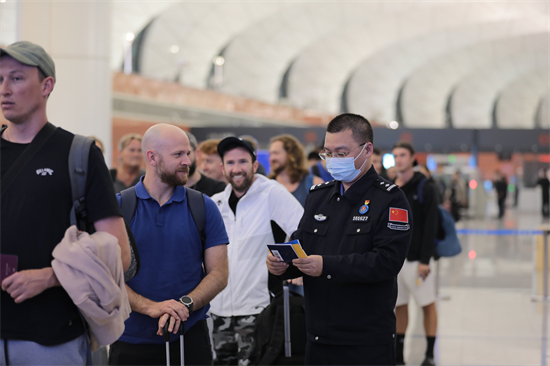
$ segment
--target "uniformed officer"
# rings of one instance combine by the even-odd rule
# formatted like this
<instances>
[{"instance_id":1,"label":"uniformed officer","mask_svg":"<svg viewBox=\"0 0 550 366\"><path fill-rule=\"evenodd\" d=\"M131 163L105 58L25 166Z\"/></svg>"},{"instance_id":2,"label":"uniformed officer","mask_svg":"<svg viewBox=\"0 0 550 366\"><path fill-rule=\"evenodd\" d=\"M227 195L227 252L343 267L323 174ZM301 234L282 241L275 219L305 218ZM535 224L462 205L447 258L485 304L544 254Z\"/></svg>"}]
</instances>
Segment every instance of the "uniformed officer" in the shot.
<instances>
[{"instance_id":1,"label":"uniformed officer","mask_svg":"<svg viewBox=\"0 0 550 366\"><path fill-rule=\"evenodd\" d=\"M372 165L370 157L373 151L373 131L369 122L361 116L352 114L343 114L333 119L327 127L324 151L319 154L327 163L327 167L335 180L312 187L305 204L305 212L293 237L299 240L309 257L296 259L289 265L270 255L266 261L270 272L285 279L304 276L306 319L308 338L306 349L306 365L332 364L395 365L395 337L396 325L394 311L397 294L397 276L404 262L411 237L411 218L409 204L403 192L394 184L379 177Z\"/></svg>"}]
</instances>

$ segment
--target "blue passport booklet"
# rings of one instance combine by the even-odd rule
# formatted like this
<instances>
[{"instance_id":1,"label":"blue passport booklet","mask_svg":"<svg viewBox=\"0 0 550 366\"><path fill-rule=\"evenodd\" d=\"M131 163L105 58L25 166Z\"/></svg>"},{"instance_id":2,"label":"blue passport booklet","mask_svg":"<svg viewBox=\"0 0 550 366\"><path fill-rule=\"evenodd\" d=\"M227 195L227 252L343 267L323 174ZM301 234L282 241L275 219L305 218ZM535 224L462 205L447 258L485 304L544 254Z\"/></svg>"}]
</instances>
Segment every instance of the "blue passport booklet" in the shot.
<instances>
[{"instance_id":1,"label":"blue passport booklet","mask_svg":"<svg viewBox=\"0 0 550 366\"><path fill-rule=\"evenodd\" d=\"M298 240L294 240L289 242L280 244L267 244L268 248L272 255L278 258L282 261L289 263L294 259L308 257Z\"/></svg>"}]
</instances>

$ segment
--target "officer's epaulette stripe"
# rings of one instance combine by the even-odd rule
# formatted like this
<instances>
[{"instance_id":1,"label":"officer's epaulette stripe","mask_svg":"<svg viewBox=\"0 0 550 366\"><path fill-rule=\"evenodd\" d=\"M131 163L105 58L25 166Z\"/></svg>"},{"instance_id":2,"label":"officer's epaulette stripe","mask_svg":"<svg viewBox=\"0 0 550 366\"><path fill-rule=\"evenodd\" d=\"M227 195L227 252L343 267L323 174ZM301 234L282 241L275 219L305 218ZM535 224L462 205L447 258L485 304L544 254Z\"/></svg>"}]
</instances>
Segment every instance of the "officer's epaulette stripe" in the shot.
<instances>
[{"instance_id":1,"label":"officer's epaulette stripe","mask_svg":"<svg viewBox=\"0 0 550 366\"><path fill-rule=\"evenodd\" d=\"M335 184L336 180L332 180L332 181L325 182L320 184L314 185L310 187L310 191L314 191L315 190L324 188L333 186Z\"/></svg>"},{"instance_id":2,"label":"officer's epaulette stripe","mask_svg":"<svg viewBox=\"0 0 550 366\"><path fill-rule=\"evenodd\" d=\"M374 182L374 186L378 187L378 188L386 191L389 192L397 191L398 186L392 182L386 180L381 178L379 178Z\"/></svg>"}]
</instances>

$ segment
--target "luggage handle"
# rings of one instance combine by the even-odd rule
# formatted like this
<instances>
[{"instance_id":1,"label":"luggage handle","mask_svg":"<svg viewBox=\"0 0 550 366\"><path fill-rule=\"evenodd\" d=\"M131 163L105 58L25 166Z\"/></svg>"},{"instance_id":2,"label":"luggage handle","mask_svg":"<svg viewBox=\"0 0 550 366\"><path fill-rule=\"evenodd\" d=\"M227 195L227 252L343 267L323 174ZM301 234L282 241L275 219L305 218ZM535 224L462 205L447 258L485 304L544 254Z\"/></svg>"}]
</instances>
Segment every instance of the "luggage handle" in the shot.
<instances>
[{"instance_id":1,"label":"luggage handle","mask_svg":"<svg viewBox=\"0 0 550 366\"><path fill-rule=\"evenodd\" d=\"M166 354L167 366L171 365L170 364L170 350L169 346L170 338L170 333L168 330L169 325L169 321L167 321L164 326L163 329L163 336L166 343ZM179 332L180 336L180 362L181 366L184 366L184 340L185 326L184 321L180 322Z\"/></svg>"}]
</instances>

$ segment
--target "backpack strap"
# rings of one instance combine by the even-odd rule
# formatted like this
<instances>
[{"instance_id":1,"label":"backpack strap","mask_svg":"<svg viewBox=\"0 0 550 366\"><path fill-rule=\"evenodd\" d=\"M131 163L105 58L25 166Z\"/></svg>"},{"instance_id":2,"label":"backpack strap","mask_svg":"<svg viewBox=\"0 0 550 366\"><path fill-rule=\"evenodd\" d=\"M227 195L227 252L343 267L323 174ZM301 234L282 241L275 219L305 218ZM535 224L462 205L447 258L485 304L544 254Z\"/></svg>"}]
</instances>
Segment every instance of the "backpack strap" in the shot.
<instances>
[{"instance_id":1,"label":"backpack strap","mask_svg":"<svg viewBox=\"0 0 550 366\"><path fill-rule=\"evenodd\" d=\"M86 210L85 193L89 157L91 145L94 141L93 139L82 135L75 134L71 146L69 156L69 174L70 178L73 204L70 214L70 219L71 225L76 225L78 229L85 231L87 228L86 218L87 214Z\"/></svg>"},{"instance_id":2,"label":"backpack strap","mask_svg":"<svg viewBox=\"0 0 550 366\"><path fill-rule=\"evenodd\" d=\"M137 206L137 197L135 191L135 187L131 187L120 192L121 196L121 208L126 229L130 245L130 249L131 261L129 269L124 273L125 281L126 282L136 276L140 268L140 259L135 239L129 225L135 213Z\"/></svg>"},{"instance_id":3,"label":"backpack strap","mask_svg":"<svg viewBox=\"0 0 550 366\"><path fill-rule=\"evenodd\" d=\"M204 261L204 256L206 240L205 228L206 224L206 215L204 197L202 193L190 188L186 188L187 196L187 203L193 219L195 223L201 241L202 249L202 256Z\"/></svg>"},{"instance_id":4,"label":"backpack strap","mask_svg":"<svg viewBox=\"0 0 550 366\"><path fill-rule=\"evenodd\" d=\"M420 203L421 204L425 203L424 202L424 192L423 192L425 184L426 183L428 179L426 178L422 178L417 187L417 196Z\"/></svg>"},{"instance_id":5,"label":"backpack strap","mask_svg":"<svg viewBox=\"0 0 550 366\"><path fill-rule=\"evenodd\" d=\"M124 220L129 227L134 215L137 208L137 198L134 185L131 187L120 192L121 196L121 208Z\"/></svg>"},{"instance_id":6,"label":"backpack strap","mask_svg":"<svg viewBox=\"0 0 550 366\"><path fill-rule=\"evenodd\" d=\"M9 187L33 158L35 154L36 154L55 132L57 128L51 123L47 122L45 126L40 130L29 145L17 159L2 178L1 183L1 195L4 195ZM0 133L3 133L8 125L4 125L1 130Z\"/></svg>"}]
</instances>

